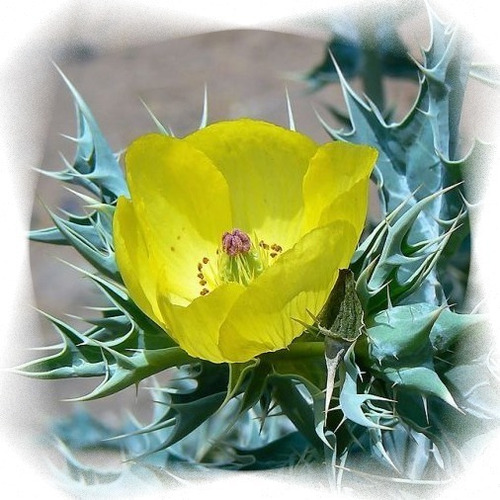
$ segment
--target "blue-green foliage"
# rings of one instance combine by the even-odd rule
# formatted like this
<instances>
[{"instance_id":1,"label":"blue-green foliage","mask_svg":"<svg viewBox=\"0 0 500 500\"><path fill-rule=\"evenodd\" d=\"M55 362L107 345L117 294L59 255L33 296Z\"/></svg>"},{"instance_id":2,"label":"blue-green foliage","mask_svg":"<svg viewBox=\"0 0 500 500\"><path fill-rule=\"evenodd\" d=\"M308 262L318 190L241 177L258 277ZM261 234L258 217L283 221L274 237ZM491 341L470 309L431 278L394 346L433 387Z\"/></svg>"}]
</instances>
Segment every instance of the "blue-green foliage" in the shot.
<instances>
[{"instance_id":1,"label":"blue-green foliage","mask_svg":"<svg viewBox=\"0 0 500 500\"><path fill-rule=\"evenodd\" d=\"M101 132L93 115L85 102L69 80L60 72L62 77L72 94L76 107L78 130L78 135L75 140L77 145L74 161L72 165L68 164L64 170L52 175L58 180L82 186L98 197L105 203L112 204L119 195L128 195L128 188L118 162L117 156L113 153Z\"/></svg>"},{"instance_id":2,"label":"blue-green foliage","mask_svg":"<svg viewBox=\"0 0 500 500\"><path fill-rule=\"evenodd\" d=\"M435 480L457 471L457 452L475 429L489 427L477 422L477 418L498 419L485 411L498 384L497 376L484 364L485 346L480 356L466 363L457 352L461 343L480 344L487 320L478 314L460 314L452 310L456 304L462 309L470 259L470 243L467 192L462 183L488 154L488 146L479 142L466 154L460 151L459 128L462 104L470 66L471 43L459 29L444 24L430 11L432 42L419 65L419 92L414 106L400 123L388 122L373 102L356 94L347 82L336 60L332 59L347 104L350 132L335 130L322 119L323 126L333 139L373 145L380 153L373 178L379 189L383 220L368 234L353 257L351 268L357 277L357 291L365 312L366 332L347 353L340 371L339 416L329 415L324 425L335 432L333 462L347 465L365 450L389 471L411 480ZM465 382L465 374L474 370L483 390ZM375 403L369 400L374 396L381 398ZM460 434L456 428L470 429Z\"/></svg>"},{"instance_id":3,"label":"blue-green foliage","mask_svg":"<svg viewBox=\"0 0 500 500\"><path fill-rule=\"evenodd\" d=\"M420 202L427 200L420 209L416 219L399 231L404 254L409 257L419 250L427 255L436 254L436 247L451 227L459 225L467 228L468 221L460 193L460 187L435 195L440 191L461 182L464 178L461 170L462 162L458 160L458 129L464 92L470 65L469 45L459 30L443 25L431 11L432 45L424 54L424 60L420 68L420 89L418 97L412 109L400 123L387 123L382 116L382 112L370 101L359 97L352 89L337 68L352 128L349 132L336 131L325 123L326 129L334 139L372 145L380 152L374 175L377 184L384 217L397 210L400 216ZM447 299L438 277L439 263L430 269L426 278L412 294L412 301L424 301L438 305L446 303ZM407 276L400 277L403 281L418 268L418 263L399 266L397 277L406 270ZM383 266L387 263L380 260L373 269L373 276ZM371 289L378 290L380 280L375 278ZM464 237L463 231L451 233L456 237ZM364 268L369 265L365 258Z\"/></svg>"}]
</instances>

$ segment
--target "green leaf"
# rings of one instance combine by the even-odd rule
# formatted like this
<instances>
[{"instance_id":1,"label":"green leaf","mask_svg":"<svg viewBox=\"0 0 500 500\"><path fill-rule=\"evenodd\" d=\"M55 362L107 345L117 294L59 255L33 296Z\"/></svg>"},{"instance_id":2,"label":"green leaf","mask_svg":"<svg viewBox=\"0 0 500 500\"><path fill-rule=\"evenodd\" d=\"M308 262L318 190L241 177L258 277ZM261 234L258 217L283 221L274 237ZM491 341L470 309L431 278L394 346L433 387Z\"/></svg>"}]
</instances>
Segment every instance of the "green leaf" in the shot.
<instances>
[{"instance_id":1,"label":"green leaf","mask_svg":"<svg viewBox=\"0 0 500 500\"><path fill-rule=\"evenodd\" d=\"M397 306L379 313L367 320L367 332L368 356L381 367L394 367L415 366L432 361L432 352L430 333L439 316L443 312L443 308L437 308L427 304L410 304L412 305Z\"/></svg>"},{"instance_id":2,"label":"green leaf","mask_svg":"<svg viewBox=\"0 0 500 500\"><path fill-rule=\"evenodd\" d=\"M229 364L229 375L226 399L226 402L235 396L242 385L245 378L253 373L254 369L259 363L259 359L254 359L244 363L237 363Z\"/></svg>"},{"instance_id":3,"label":"green leaf","mask_svg":"<svg viewBox=\"0 0 500 500\"><path fill-rule=\"evenodd\" d=\"M307 386L309 391L313 394L325 388L326 380L326 372L324 360L324 343L320 341L300 341L298 339L286 349L261 355L260 358L272 368L273 372L280 375L285 375L294 378Z\"/></svg>"},{"instance_id":4,"label":"green leaf","mask_svg":"<svg viewBox=\"0 0 500 500\"><path fill-rule=\"evenodd\" d=\"M310 449L310 442L299 432L293 432L259 448L255 449L242 449L235 446L235 451L238 455L238 458L245 457L252 457L251 463L240 468L240 470L266 470L294 465L299 462Z\"/></svg>"},{"instance_id":5,"label":"green leaf","mask_svg":"<svg viewBox=\"0 0 500 500\"><path fill-rule=\"evenodd\" d=\"M62 339L62 344L55 346L57 353L25 364L15 369L20 373L36 378L53 379L75 377L87 377L104 376L101 384L88 394L74 399L81 400L100 398L117 392L131 385L137 384L145 378L169 368L196 362L177 346L168 335L143 314L131 300L123 289L102 277L82 271L96 283L116 308L108 309L106 318L82 334L59 319L46 315L56 328ZM114 329L117 324L117 317L120 335L116 335L116 329L110 332L107 328L111 319Z\"/></svg>"},{"instance_id":6,"label":"green leaf","mask_svg":"<svg viewBox=\"0 0 500 500\"><path fill-rule=\"evenodd\" d=\"M49 317L63 338L63 343L58 353L20 366L15 371L34 378L53 379L76 377L87 377L104 376L103 381L87 395L71 399L82 401L104 397L117 392L131 385L138 384L141 380L166 369L187 364L195 361L178 347L150 350L127 347L137 344L138 337L145 334L134 330L130 331L118 344L112 347L91 337L90 333L95 335L98 330L91 330L87 335L81 334L56 318Z\"/></svg>"},{"instance_id":7,"label":"green leaf","mask_svg":"<svg viewBox=\"0 0 500 500\"><path fill-rule=\"evenodd\" d=\"M356 288L365 313L369 315L402 302L421 302L421 287L425 280L430 281L427 285L435 288L434 294L442 294L439 283L435 281L435 277L431 279L437 263L462 218L461 214L448 224L445 232L430 240L424 239L418 243L409 244L409 236L426 207L452 188L448 188L429 195L409 208L405 207L408 201L404 202L373 230L372 234L363 242L353 256L351 266L357 277ZM424 301L433 304L433 299Z\"/></svg>"},{"instance_id":8,"label":"green leaf","mask_svg":"<svg viewBox=\"0 0 500 500\"><path fill-rule=\"evenodd\" d=\"M159 424L154 425L154 429L171 426L167 422L174 416L175 422L172 431L167 440L161 443L156 450L149 450L148 454L165 449L176 443L195 430L217 411L221 406L225 397L225 392L220 393L212 393L204 397L184 403L170 403L171 411L176 413L173 415L169 412L170 417ZM147 427L144 431L148 431Z\"/></svg>"},{"instance_id":9,"label":"green leaf","mask_svg":"<svg viewBox=\"0 0 500 500\"><path fill-rule=\"evenodd\" d=\"M179 347L173 347L165 349L158 349L150 351L144 350L131 351L129 355L124 355L113 349L107 348L105 344L94 340L89 340L89 344L101 347L112 361L106 362L106 376L100 385L87 395L77 398L71 399L77 401L86 401L104 397L113 394L142 380L150 376L170 368L183 366L195 362L195 360Z\"/></svg>"},{"instance_id":10,"label":"green leaf","mask_svg":"<svg viewBox=\"0 0 500 500\"><path fill-rule=\"evenodd\" d=\"M86 239L85 234L81 234L78 226L73 225L73 227L69 226L65 220L52 213L50 213L55 226L64 237L68 243L72 245L83 257L99 271L117 282L121 280L115 259L115 255L110 243L106 241L103 236L98 247L94 243ZM93 232L98 235L104 233L103 229L96 225Z\"/></svg>"},{"instance_id":11,"label":"green leaf","mask_svg":"<svg viewBox=\"0 0 500 500\"><path fill-rule=\"evenodd\" d=\"M246 412L261 400L267 387L268 377L271 371L271 366L266 363L261 363L256 365L254 369L250 373L247 385L245 387L242 395L240 409L239 408L240 413Z\"/></svg>"},{"instance_id":12,"label":"green leaf","mask_svg":"<svg viewBox=\"0 0 500 500\"><path fill-rule=\"evenodd\" d=\"M99 249L103 249L103 239L100 232L96 231L96 227L106 227L102 215L97 211L89 215L80 216L69 214L68 219L64 221L66 227L74 233L78 235L89 244ZM57 227L40 229L29 231L29 238L33 241L62 245L71 245L70 241L65 237ZM107 226L107 231L110 235L110 226Z\"/></svg>"},{"instance_id":13,"label":"green leaf","mask_svg":"<svg viewBox=\"0 0 500 500\"><path fill-rule=\"evenodd\" d=\"M106 373L106 361L100 349L93 346L89 346L86 342L87 336L91 333L95 333L97 329L91 329L86 335L82 334L65 323L47 314L43 313L44 315L55 327L63 342L53 347L59 351L55 354L44 357L40 359L28 362L14 369L18 373L35 378L44 379L52 379L76 377L88 377L101 376Z\"/></svg>"},{"instance_id":14,"label":"green leaf","mask_svg":"<svg viewBox=\"0 0 500 500\"><path fill-rule=\"evenodd\" d=\"M297 389L296 384L289 377L281 376L271 376L269 381L273 389L273 395L283 412L303 435L307 438L312 445L319 449L323 448L322 442L315 431L315 420L312 405L305 399L303 394Z\"/></svg>"},{"instance_id":15,"label":"green leaf","mask_svg":"<svg viewBox=\"0 0 500 500\"><path fill-rule=\"evenodd\" d=\"M498 396L498 391L500 387L499 380L494 377L488 368L488 360L483 356L477 363L469 364L461 364L452 368L445 373L444 377L450 385L460 403L461 407L464 411L481 419L488 420L498 420L500 417L500 402Z\"/></svg>"},{"instance_id":16,"label":"green leaf","mask_svg":"<svg viewBox=\"0 0 500 500\"><path fill-rule=\"evenodd\" d=\"M382 75L395 78L403 78L417 81L417 69L413 61L408 55L408 51L399 37L396 30L391 21L384 23L383 31L377 31L378 36L374 46L363 46L358 42L339 35L335 36L329 43L324 55L322 62L302 77L313 90L317 90L328 84L339 82L339 76L335 66L332 61L333 56L346 79L354 78L360 75L366 62L366 52L376 52L380 59ZM358 39L363 38L361 33L356 33Z\"/></svg>"},{"instance_id":17,"label":"green leaf","mask_svg":"<svg viewBox=\"0 0 500 500\"><path fill-rule=\"evenodd\" d=\"M461 314L453 312L446 308L440 315L433 328L430 335L430 339L434 349L438 352L444 352L450 348L453 344L463 337L472 338L482 332L487 328L488 324L486 315L480 314Z\"/></svg>"},{"instance_id":18,"label":"green leaf","mask_svg":"<svg viewBox=\"0 0 500 500\"><path fill-rule=\"evenodd\" d=\"M70 91L76 105L78 124L77 150L73 166L60 173L57 177L65 181L79 184L100 196L103 202L111 203L120 195L128 196L129 192L121 169L115 156L111 150L89 108L76 89L64 74L58 70Z\"/></svg>"},{"instance_id":19,"label":"green leaf","mask_svg":"<svg viewBox=\"0 0 500 500\"><path fill-rule=\"evenodd\" d=\"M167 388L154 388L156 403L154 420L146 426L140 426L137 430L115 437L115 439L129 439L141 434L162 437L152 440L151 446L147 447L136 459L143 459L174 445L196 430L222 408L226 393L228 377L228 370L226 365L217 365L201 361L196 364L192 363L181 372L186 376L178 380L178 387L175 387L176 378L171 382ZM188 381L195 382L194 386L185 387Z\"/></svg>"},{"instance_id":20,"label":"green leaf","mask_svg":"<svg viewBox=\"0 0 500 500\"><path fill-rule=\"evenodd\" d=\"M81 407L79 407L69 415L55 421L52 426L52 433L67 446L72 450L77 450L94 449L97 447L112 449L120 449L120 443L109 439L115 436L116 432L110 427L106 425L97 418L86 411Z\"/></svg>"},{"instance_id":21,"label":"green leaf","mask_svg":"<svg viewBox=\"0 0 500 500\"><path fill-rule=\"evenodd\" d=\"M418 65L422 76L419 95L412 109L400 123L386 123L380 110L371 102L358 96L349 85L338 68L340 82L352 125L352 130L348 132L338 131L322 123L333 139L371 145L379 151L379 157L374 173L374 180L378 183L384 216L398 210L409 211L422 200L427 199L425 206L421 206L417 218L400 234L415 252L419 248L427 248L425 259L411 262L409 252L403 252L405 260L398 262L385 260L402 254L387 250L387 254L372 253L369 262L379 261L375 267L381 270L382 276L375 275L371 288L378 294L381 285L386 284L397 275L400 284L420 278L411 289L413 302L425 302L437 305L446 303L446 297L437 279L435 265L448 241L442 239L452 225L460 219L465 225L467 216L458 192L443 192L438 196L431 196L461 179L449 176L447 162L457 160L459 121L470 62L470 45L460 32L441 23L429 8L432 32L431 46L424 54L424 63ZM397 268L391 274L384 267L393 267L397 264Z\"/></svg>"},{"instance_id":22,"label":"green leaf","mask_svg":"<svg viewBox=\"0 0 500 500\"><path fill-rule=\"evenodd\" d=\"M361 426L371 428L389 428L379 423L380 419L384 417L386 413L382 410L378 411L373 405L370 409L366 406L369 401L388 401L387 398L364 392L359 394L357 380L360 375L360 371L355 362L353 344L344 356L344 363L342 367L341 389L339 399L340 408L346 418L355 423Z\"/></svg>"},{"instance_id":23,"label":"green leaf","mask_svg":"<svg viewBox=\"0 0 500 500\"><path fill-rule=\"evenodd\" d=\"M423 366L414 366L414 367L395 369L385 369L383 373L384 377L391 382L398 388L410 389L416 391L420 394L425 394L434 396L439 398L458 410L458 407L446 386L433 369Z\"/></svg>"}]
</instances>

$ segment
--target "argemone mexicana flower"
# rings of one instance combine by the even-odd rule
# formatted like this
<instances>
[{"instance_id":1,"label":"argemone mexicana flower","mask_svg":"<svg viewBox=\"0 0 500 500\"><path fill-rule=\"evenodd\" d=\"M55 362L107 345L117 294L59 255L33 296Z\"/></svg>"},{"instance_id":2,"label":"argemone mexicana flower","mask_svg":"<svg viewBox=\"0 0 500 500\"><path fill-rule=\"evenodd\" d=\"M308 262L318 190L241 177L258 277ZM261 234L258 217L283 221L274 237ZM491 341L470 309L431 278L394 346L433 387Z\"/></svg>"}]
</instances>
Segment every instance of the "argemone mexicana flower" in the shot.
<instances>
[{"instance_id":1,"label":"argemone mexicana flower","mask_svg":"<svg viewBox=\"0 0 500 500\"><path fill-rule=\"evenodd\" d=\"M126 152L125 165L131 199L119 197L114 219L114 242L118 266L130 296L144 312L164 329L191 356L215 362L244 362L260 354L286 348L303 330L302 322L310 322L309 312L318 315L336 281L339 269L347 268L364 225L367 209L369 177L377 156L376 149L336 141L320 146L302 134L260 121L240 119L211 125L181 139L156 134L146 135L133 142Z\"/></svg>"}]
</instances>

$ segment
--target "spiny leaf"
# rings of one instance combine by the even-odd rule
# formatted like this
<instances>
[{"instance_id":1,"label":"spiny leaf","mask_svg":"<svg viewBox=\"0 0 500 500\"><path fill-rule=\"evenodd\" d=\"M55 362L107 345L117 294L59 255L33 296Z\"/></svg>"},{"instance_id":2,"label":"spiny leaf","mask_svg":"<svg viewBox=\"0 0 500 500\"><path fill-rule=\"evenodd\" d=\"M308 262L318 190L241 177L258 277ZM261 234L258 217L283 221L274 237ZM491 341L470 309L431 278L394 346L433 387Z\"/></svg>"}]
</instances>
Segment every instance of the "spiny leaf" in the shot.
<instances>
[{"instance_id":1,"label":"spiny leaf","mask_svg":"<svg viewBox=\"0 0 500 500\"><path fill-rule=\"evenodd\" d=\"M58 319L48 316L63 338L63 342L58 353L23 365L17 369L23 374L39 378L55 378L105 376L101 384L88 394L74 400L83 400L99 398L112 394L131 385L137 384L146 377L169 368L193 363L195 361L178 347L167 335L139 310L122 289L101 277L85 272L101 288L116 307L108 311L107 318L83 334ZM119 325L120 335L110 333L106 328L106 320L113 318L114 325L120 316Z\"/></svg>"},{"instance_id":2,"label":"spiny leaf","mask_svg":"<svg viewBox=\"0 0 500 500\"><path fill-rule=\"evenodd\" d=\"M241 388L242 385L245 378L252 375L256 367L259 363L259 359L255 359L245 363L234 363L229 365L229 375L227 391L225 402L229 401L230 399L234 397Z\"/></svg>"},{"instance_id":3,"label":"spiny leaf","mask_svg":"<svg viewBox=\"0 0 500 500\"><path fill-rule=\"evenodd\" d=\"M81 216L71 215L65 221L65 226L70 229L89 244L97 248L101 248L102 243L102 236L94 229L100 225L104 227L104 220L96 210L93 214ZM32 230L29 233L29 238L33 241L62 245L71 245L70 241L65 237L57 227Z\"/></svg>"},{"instance_id":4,"label":"spiny leaf","mask_svg":"<svg viewBox=\"0 0 500 500\"><path fill-rule=\"evenodd\" d=\"M439 353L443 352L450 348L457 341L464 337L471 337L476 336L479 332L484 331L488 324L486 315L480 314L462 314L456 313L446 308L440 315L433 327L430 334L430 339L434 349ZM428 307L428 305L421 304L421 307Z\"/></svg>"},{"instance_id":5,"label":"spiny leaf","mask_svg":"<svg viewBox=\"0 0 500 500\"><path fill-rule=\"evenodd\" d=\"M498 398L499 381L488 369L485 357L481 357L476 363L462 364L453 367L445 373L444 377L452 389L459 399L461 406L464 411L481 419L488 420L498 420L500 413L500 406Z\"/></svg>"},{"instance_id":6,"label":"spiny leaf","mask_svg":"<svg viewBox=\"0 0 500 500\"><path fill-rule=\"evenodd\" d=\"M241 403L238 410L241 413L247 412L260 401L262 402L264 397L267 395L266 392L268 380L268 376L272 369L270 365L266 363L258 363L250 373L241 397ZM270 397L268 401L270 404Z\"/></svg>"},{"instance_id":7,"label":"spiny leaf","mask_svg":"<svg viewBox=\"0 0 500 500\"><path fill-rule=\"evenodd\" d=\"M226 395L228 375L226 366L216 365L202 361L196 365L191 361L190 369L192 373L189 377L196 381L196 387L192 390L172 392L167 390L162 390L168 397L168 401L162 403L163 410L158 413L152 423L127 436L138 434L155 432L164 429L172 429L156 448L147 450L144 456L166 449L182 439L199 427L222 406ZM194 366L198 366L197 372L194 373Z\"/></svg>"},{"instance_id":8,"label":"spiny leaf","mask_svg":"<svg viewBox=\"0 0 500 500\"><path fill-rule=\"evenodd\" d=\"M348 350L344 356L344 361L341 372L341 389L339 399L339 407L347 419L361 426L371 428L389 428L382 424L378 423L379 418L385 416L384 410L375 408L371 411L365 406L368 401L388 401L388 399L374 394L364 393L358 393L357 381L359 376L359 369L355 363L354 358L354 343Z\"/></svg>"},{"instance_id":9,"label":"spiny leaf","mask_svg":"<svg viewBox=\"0 0 500 500\"><path fill-rule=\"evenodd\" d=\"M269 378L273 388L273 394L284 413L296 427L310 442L315 447L322 449L323 445L315 431L314 414L310 403L305 400L303 396L289 377L279 376L274 376Z\"/></svg>"},{"instance_id":10,"label":"spiny leaf","mask_svg":"<svg viewBox=\"0 0 500 500\"><path fill-rule=\"evenodd\" d=\"M367 321L367 330L368 356L382 367L418 365L430 361L433 354L430 333L444 308L436 308L426 304L415 304L394 307L379 313Z\"/></svg>"},{"instance_id":11,"label":"spiny leaf","mask_svg":"<svg viewBox=\"0 0 500 500\"><path fill-rule=\"evenodd\" d=\"M305 385L312 395L324 389L326 381L326 375L324 359L324 343L321 341L302 341L298 340L292 343L287 349L261 355L260 358L271 367L273 372L280 375L286 375Z\"/></svg>"},{"instance_id":12,"label":"spiny leaf","mask_svg":"<svg viewBox=\"0 0 500 500\"><path fill-rule=\"evenodd\" d=\"M86 401L104 397L115 393L125 388L138 383L144 379L159 372L172 368L193 363L195 361L178 347L173 347L165 349L157 349L152 351L142 350L133 351L126 355L109 348L105 348L105 343L101 343L94 340L88 340L93 345L100 346L111 361L107 363L106 375L102 383L87 395L70 399L73 401Z\"/></svg>"},{"instance_id":13,"label":"spiny leaf","mask_svg":"<svg viewBox=\"0 0 500 500\"><path fill-rule=\"evenodd\" d=\"M68 180L77 184L82 184L86 187L85 181L89 181L98 187L103 201L107 203L113 202L118 196L129 194L123 174L116 158L103 136L91 111L76 89L64 74L57 68L70 91L75 102L77 112L78 124L77 150L74 163L74 171L65 170Z\"/></svg>"},{"instance_id":14,"label":"spiny leaf","mask_svg":"<svg viewBox=\"0 0 500 500\"><path fill-rule=\"evenodd\" d=\"M358 275L356 288L366 314L370 314L383 309L389 305L388 296L393 305L411 297L411 301L417 302L422 301L421 286L425 279L434 290L433 296L442 295L439 283L431 275L440 256L463 217L460 213L455 220L449 221L447 230L433 239L427 240L423 234L421 242L409 243L408 238L425 207L450 189L448 188L425 197L406 211L402 211L405 202L396 208L373 232L371 237L365 240L354 255L352 267Z\"/></svg>"},{"instance_id":15,"label":"spiny leaf","mask_svg":"<svg viewBox=\"0 0 500 500\"><path fill-rule=\"evenodd\" d=\"M253 458L250 464L242 466L239 470L266 470L291 466L295 465L305 453L310 452L310 442L299 432L292 432L270 443L256 449L241 449L235 446L235 451L239 458L248 456Z\"/></svg>"},{"instance_id":16,"label":"spiny leaf","mask_svg":"<svg viewBox=\"0 0 500 500\"><path fill-rule=\"evenodd\" d=\"M406 368L389 368L384 370L383 374L386 379L390 381L396 386L414 390L421 394L428 394L440 398L454 408L459 409L448 389L433 369L423 366L414 366Z\"/></svg>"},{"instance_id":17,"label":"spiny leaf","mask_svg":"<svg viewBox=\"0 0 500 500\"><path fill-rule=\"evenodd\" d=\"M470 59L467 44L459 33L442 24L431 11L432 43L424 55L424 63L418 66L422 75L419 94L412 109L400 123L386 123L380 111L371 102L362 99L351 89L337 64L337 69L352 127L351 132L336 131L323 122L326 130L334 139L373 145L380 152L374 175L380 190L383 212L388 215L405 201L405 210L411 210L414 205L450 185L446 162L457 158L458 123ZM410 245L435 241L446 231L437 220L456 220L463 209L457 193L449 192L428 201L405 235ZM435 263L431 261L425 271L426 275L413 290L415 301L421 300L438 305L447 301L436 278ZM463 224L467 223L466 214L461 217ZM453 182L462 180L454 174ZM385 265L381 257L379 265Z\"/></svg>"},{"instance_id":18,"label":"spiny leaf","mask_svg":"<svg viewBox=\"0 0 500 500\"><path fill-rule=\"evenodd\" d=\"M377 32L378 37L373 46L367 46L346 37L338 35L333 38L329 43L322 62L302 77L308 84L311 90L317 90L330 83L338 82L339 78L336 68L331 59L330 52L334 56L345 78L349 79L359 76L365 63L364 58L369 52L376 52L381 62L381 71L383 76L398 78L405 78L413 80L417 79L417 71L413 62L408 55L408 51L404 46L398 35L392 20L387 23L385 17L383 28ZM361 38L360 33L356 33L353 37Z\"/></svg>"},{"instance_id":19,"label":"spiny leaf","mask_svg":"<svg viewBox=\"0 0 500 500\"><path fill-rule=\"evenodd\" d=\"M91 377L105 375L106 363L99 348L87 345L86 342L87 337L60 320L45 313L43 313L51 322L55 327L62 339L59 352L34 361L26 363L16 368L15 371L24 375L36 378L45 379L53 379L75 377ZM91 329L89 333L97 330Z\"/></svg>"},{"instance_id":20,"label":"spiny leaf","mask_svg":"<svg viewBox=\"0 0 500 500\"><path fill-rule=\"evenodd\" d=\"M81 235L79 228L69 226L66 221L53 213L49 212L56 227L66 240L70 244L91 264L99 271L103 273L107 276L115 280L120 281L120 275L116 263L114 252L105 237L101 235L101 241L98 247ZM94 235L102 234L103 230L99 231L99 226L94 226Z\"/></svg>"}]
</instances>

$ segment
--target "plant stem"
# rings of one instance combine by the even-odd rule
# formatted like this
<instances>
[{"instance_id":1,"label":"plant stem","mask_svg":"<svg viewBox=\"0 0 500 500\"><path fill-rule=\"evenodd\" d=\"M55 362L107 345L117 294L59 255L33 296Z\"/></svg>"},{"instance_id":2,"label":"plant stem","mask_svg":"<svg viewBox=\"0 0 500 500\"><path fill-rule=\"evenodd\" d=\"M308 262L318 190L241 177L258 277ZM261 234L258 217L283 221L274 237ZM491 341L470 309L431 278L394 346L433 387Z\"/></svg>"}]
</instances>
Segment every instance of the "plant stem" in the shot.
<instances>
[{"instance_id":1,"label":"plant stem","mask_svg":"<svg viewBox=\"0 0 500 500\"><path fill-rule=\"evenodd\" d=\"M299 342L293 343L286 349L261 355L261 359L268 359L271 361L275 361L279 359L292 359L321 356L323 359L325 350L324 342L319 341L317 342Z\"/></svg>"},{"instance_id":2,"label":"plant stem","mask_svg":"<svg viewBox=\"0 0 500 500\"><path fill-rule=\"evenodd\" d=\"M363 62L361 66L361 77L365 94L372 100L379 110L383 113L385 108L385 102L382 78L382 73L380 52L375 33L375 28L374 17L369 15L369 10L364 15L360 17L360 32L362 36L362 42L361 44L363 56Z\"/></svg>"}]
</instances>

